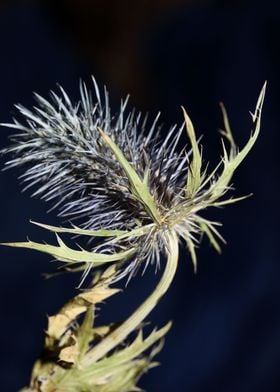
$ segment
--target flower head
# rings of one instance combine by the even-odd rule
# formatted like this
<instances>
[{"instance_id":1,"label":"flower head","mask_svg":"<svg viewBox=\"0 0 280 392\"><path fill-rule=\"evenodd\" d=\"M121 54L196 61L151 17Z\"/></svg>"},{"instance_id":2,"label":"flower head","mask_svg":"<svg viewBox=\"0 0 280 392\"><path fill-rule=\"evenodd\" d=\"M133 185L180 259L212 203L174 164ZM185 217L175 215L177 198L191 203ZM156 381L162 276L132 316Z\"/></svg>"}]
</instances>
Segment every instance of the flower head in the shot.
<instances>
[{"instance_id":1,"label":"flower head","mask_svg":"<svg viewBox=\"0 0 280 392\"><path fill-rule=\"evenodd\" d=\"M66 232L104 237L103 241L92 248L91 252L71 250L59 239L58 247L31 242L17 243L17 245L40 250L51 254L58 259L70 263L86 262L85 270L113 261L121 266L129 260L125 267L120 269L119 277L126 275L133 276L143 263L159 266L161 254L169 254L168 233L172 232L186 243L196 270L196 249L202 234L206 234L213 246L220 252L218 240L222 238L216 228L219 223L203 218L201 212L212 205L216 207L232 203L240 199L223 198L230 188L233 173L252 148L259 134L261 113L265 91L263 87L253 115L253 131L246 145L240 151L236 146L229 125L226 112L223 106L224 127L222 143L223 153L221 161L213 171L208 173L202 158L202 151L197 140L192 122L183 108L184 125L179 128L175 126L171 128L165 140L161 140L160 129L157 115L151 127L147 128L147 117L135 112L126 113L127 99L121 104L118 116L111 115L108 94L105 88L103 100L93 78L95 97L82 82L80 88L80 101L74 105L61 86L58 94L51 92L51 99L47 100L36 94L37 105L31 111L18 104L17 108L25 120L3 125L19 130L12 138L14 144L3 151L14 155L7 163L7 167L23 166L24 171L20 178L26 185L24 189L35 187L34 195L53 203L53 208L59 208L59 214L72 222L77 219L81 226L65 229L41 225L56 232ZM177 150L178 142L185 128L190 142L191 150ZM229 145L229 153L225 145L226 141Z\"/></svg>"}]
</instances>

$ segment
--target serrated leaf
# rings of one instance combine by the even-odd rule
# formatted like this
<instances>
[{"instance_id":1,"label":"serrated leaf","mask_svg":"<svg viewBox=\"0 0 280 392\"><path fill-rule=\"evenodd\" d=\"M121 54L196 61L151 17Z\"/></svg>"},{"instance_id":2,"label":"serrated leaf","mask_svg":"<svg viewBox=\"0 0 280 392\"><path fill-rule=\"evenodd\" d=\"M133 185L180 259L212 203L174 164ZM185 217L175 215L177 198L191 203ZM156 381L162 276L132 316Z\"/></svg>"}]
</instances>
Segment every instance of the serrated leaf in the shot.
<instances>
[{"instance_id":1,"label":"serrated leaf","mask_svg":"<svg viewBox=\"0 0 280 392\"><path fill-rule=\"evenodd\" d=\"M95 231L90 230L86 229L82 229L75 226L72 228L68 228L58 227L50 225L40 223L33 221L29 221L32 223L38 226L53 232L58 233L68 233L73 234L90 236L103 237L108 237L119 236L127 233L127 231L117 230L110 230L102 229Z\"/></svg>"},{"instance_id":2,"label":"serrated leaf","mask_svg":"<svg viewBox=\"0 0 280 392\"><path fill-rule=\"evenodd\" d=\"M229 204L233 204L237 202L242 201L252 196L254 194L250 193L252 194L244 195L246 196L236 197L237 198L232 197L226 200L219 201L212 203L211 202L211 206L219 207L224 206Z\"/></svg>"},{"instance_id":3,"label":"serrated leaf","mask_svg":"<svg viewBox=\"0 0 280 392\"><path fill-rule=\"evenodd\" d=\"M209 241L211 244L215 249L218 253L221 253L221 248L219 244L215 238L209 227L209 225L205 222L200 222L199 224L202 232L205 233L209 240Z\"/></svg>"},{"instance_id":4,"label":"serrated leaf","mask_svg":"<svg viewBox=\"0 0 280 392\"><path fill-rule=\"evenodd\" d=\"M203 180L201 175L202 159L192 122L185 109L182 107L183 112L184 116L187 133L191 144L192 150L192 159L190 164L189 169L187 180L186 190L188 197L192 197L196 192L200 185Z\"/></svg>"},{"instance_id":5,"label":"serrated leaf","mask_svg":"<svg viewBox=\"0 0 280 392\"><path fill-rule=\"evenodd\" d=\"M193 265L194 269L194 273L198 272L197 271L197 258L195 248L195 246L192 240L192 239L187 236L185 238L189 252L190 252L191 258Z\"/></svg>"},{"instance_id":6,"label":"serrated leaf","mask_svg":"<svg viewBox=\"0 0 280 392\"><path fill-rule=\"evenodd\" d=\"M12 247L25 248L36 250L41 252L46 253L52 256L56 259L63 262L72 263L91 263L95 266L100 266L104 264L117 261L124 260L132 256L135 251L134 248L124 251L112 254L104 254L91 252L84 250L75 250L70 248L62 241L58 235L57 236L59 246L38 243L31 241L24 242L6 243L0 243L3 245Z\"/></svg>"},{"instance_id":7,"label":"serrated leaf","mask_svg":"<svg viewBox=\"0 0 280 392\"><path fill-rule=\"evenodd\" d=\"M227 139L230 144L231 147L230 154L232 154L231 157L235 154L236 145L234 140L230 125L228 117L227 112L223 103L221 101L220 106L222 113L224 125L225 130L220 130L220 133Z\"/></svg>"},{"instance_id":8,"label":"serrated leaf","mask_svg":"<svg viewBox=\"0 0 280 392\"><path fill-rule=\"evenodd\" d=\"M143 339L143 333L144 332L140 331L134 341L128 346L114 353L108 357L106 357L101 360L90 365L84 369L84 376L87 376L88 378L95 379L101 378L121 366L131 361L132 361L145 351L156 342L160 340L169 330L171 327L172 323L170 322L162 328L158 330L154 330L146 339Z\"/></svg>"},{"instance_id":9,"label":"serrated leaf","mask_svg":"<svg viewBox=\"0 0 280 392\"><path fill-rule=\"evenodd\" d=\"M230 182L234 172L250 151L254 145L258 137L260 131L261 113L263 105L265 94L266 86L266 82L261 91L259 96L254 114L252 116L253 120L254 128L253 132L245 146L238 153L236 146L232 144L234 139L231 140L231 145L230 154L228 155L223 143L223 149L224 153L223 158L223 163L224 167L222 172L218 179L211 186L209 190L211 201L215 201L224 194ZM230 139L229 130L227 130L227 139Z\"/></svg>"},{"instance_id":10,"label":"serrated leaf","mask_svg":"<svg viewBox=\"0 0 280 392\"><path fill-rule=\"evenodd\" d=\"M148 174L148 170L146 171L144 180L142 181L132 166L127 160L122 152L112 139L99 128L98 129L104 141L110 148L113 152L116 158L125 172L132 188L132 191L136 198L142 203L144 207L151 216L157 223L161 223L161 217L156 205L155 201L150 193L149 188L147 182Z\"/></svg>"}]
</instances>

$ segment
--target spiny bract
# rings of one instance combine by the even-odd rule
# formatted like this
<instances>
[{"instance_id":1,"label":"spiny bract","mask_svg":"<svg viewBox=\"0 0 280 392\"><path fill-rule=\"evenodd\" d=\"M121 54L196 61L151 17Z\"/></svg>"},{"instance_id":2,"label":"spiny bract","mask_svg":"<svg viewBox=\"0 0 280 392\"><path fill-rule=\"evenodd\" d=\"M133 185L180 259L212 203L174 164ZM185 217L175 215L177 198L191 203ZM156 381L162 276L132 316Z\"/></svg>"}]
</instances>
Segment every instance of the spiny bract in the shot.
<instances>
[{"instance_id":1,"label":"spiny bract","mask_svg":"<svg viewBox=\"0 0 280 392\"><path fill-rule=\"evenodd\" d=\"M221 206L241 199L220 200L230 188L230 181L235 170L251 149L259 135L261 111L265 92L265 85L262 90L252 117L254 129L246 145L239 151L236 146L229 125L226 112L222 105L225 129L222 133L230 148L228 153L223 141L223 157L217 167L210 174L203 168L202 155L191 120L183 108L185 124L180 128L173 126L164 141L161 140L157 115L151 127L147 130L147 117L135 112L126 113L127 99L121 103L119 115L111 116L108 94L106 88L102 100L96 83L93 78L95 98L83 83L79 84L81 99L74 105L63 89L59 87L59 96L52 91L50 101L36 94L37 105L31 111L18 104L17 108L24 118L23 124L15 119L13 124L1 124L20 131L12 137L13 145L2 152L13 154L13 159L6 163L7 167L24 166L25 170L20 179L27 184L24 189L37 186L33 196L39 195L42 199L53 202L53 208L58 207L61 215L72 221L77 218L83 230L77 227L66 229L43 225L41 226L56 232L68 232L109 238L92 248L90 252L69 249L58 236L59 246L43 245L29 241L12 245L32 248L49 253L59 260L69 263L85 262L85 271L109 261L119 261L120 267L129 260L125 268L120 268L119 277L126 275L133 276L143 262L159 265L161 254L167 254L169 246L166 233L172 231L187 244L196 270L196 257L195 250L203 232L207 235L213 246L220 252L217 236L222 239L216 228L218 223L207 220L200 215L200 211L210 206ZM191 146L191 152L187 152L185 148L180 151L175 150L185 125Z\"/></svg>"}]
</instances>

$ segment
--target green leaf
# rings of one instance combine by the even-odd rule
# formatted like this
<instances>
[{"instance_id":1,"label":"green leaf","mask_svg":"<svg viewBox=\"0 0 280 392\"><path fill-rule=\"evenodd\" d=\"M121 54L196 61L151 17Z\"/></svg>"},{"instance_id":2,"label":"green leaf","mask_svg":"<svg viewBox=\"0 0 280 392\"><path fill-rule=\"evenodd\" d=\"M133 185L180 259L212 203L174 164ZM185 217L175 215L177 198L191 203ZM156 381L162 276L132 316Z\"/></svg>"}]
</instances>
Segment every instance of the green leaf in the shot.
<instances>
[{"instance_id":1,"label":"green leaf","mask_svg":"<svg viewBox=\"0 0 280 392\"><path fill-rule=\"evenodd\" d=\"M69 233L73 234L90 236L103 237L109 237L122 235L126 233L127 233L127 231L117 230L110 230L102 229L95 231L84 229L79 228L75 226L72 227L74 228L66 228L53 226L36 222L31 220L30 222L38 226L53 232L60 233Z\"/></svg>"},{"instance_id":2,"label":"green leaf","mask_svg":"<svg viewBox=\"0 0 280 392\"><path fill-rule=\"evenodd\" d=\"M77 339L79 351L79 359L80 359L85 355L89 348L93 337L93 330L94 312L94 308L93 306L89 306L83 321L77 332Z\"/></svg>"},{"instance_id":3,"label":"green leaf","mask_svg":"<svg viewBox=\"0 0 280 392\"><path fill-rule=\"evenodd\" d=\"M132 187L132 191L135 197L142 203L144 207L150 215L157 223L161 224L161 216L158 210L155 202L152 196L149 191L149 188L147 183L148 175L148 170L146 171L144 180L142 181L132 166L127 160L122 152L112 139L99 128L98 129L104 141L110 148L113 152L118 161L124 170Z\"/></svg>"},{"instance_id":4,"label":"green leaf","mask_svg":"<svg viewBox=\"0 0 280 392\"><path fill-rule=\"evenodd\" d=\"M86 375L91 379L103 377L108 373L112 372L114 368L120 367L136 358L156 342L160 339L168 332L171 327L172 323L170 322L162 328L158 330L154 330L146 339L143 339L143 332L140 330L136 338L129 346L114 353L108 357L106 357L99 361L89 365L87 368L84 368L84 376Z\"/></svg>"},{"instance_id":5,"label":"green leaf","mask_svg":"<svg viewBox=\"0 0 280 392\"><path fill-rule=\"evenodd\" d=\"M211 206L218 207L224 206L226 205L235 203L246 199L252 196L254 194L250 193L252 194L244 195L246 196L236 197L237 198L232 197L226 200L219 201L212 203L211 202Z\"/></svg>"},{"instance_id":6,"label":"green leaf","mask_svg":"<svg viewBox=\"0 0 280 392\"><path fill-rule=\"evenodd\" d=\"M94 265L99 266L105 263L118 261L127 259L135 252L134 248L124 251L118 253L110 254L103 254L91 252L84 250L75 250L70 248L62 241L57 234L58 246L51 245L38 243L30 241L24 242L4 243L0 244L3 245L13 247L33 249L41 252L46 253L52 256L57 260L69 263L91 263Z\"/></svg>"},{"instance_id":7,"label":"green leaf","mask_svg":"<svg viewBox=\"0 0 280 392\"><path fill-rule=\"evenodd\" d=\"M128 231L123 234L119 235L119 236L108 241L106 241L106 245L117 243L122 240L125 239L131 239L139 237L145 235L155 228L155 224L153 223L151 224L145 225L137 228L130 231Z\"/></svg>"},{"instance_id":8,"label":"green leaf","mask_svg":"<svg viewBox=\"0 0 280 392\"><path fill-rule=\"evenodd\" d=\"M195 247L194 243L190 237L186 236L185 238L189 252L190 252L191 257L194 269L194 273L198 272L197 271L197 257L195 249Z\"/></svg>"},{"instance_id":9,"label":"green leaf","mask_svg":"<svg viewBox=\"0 0 280 392\"><path fill-rule=\"evenodd\" d=\"M254 129L251 136L246 144L243 149L238 152L233 140L229 128L226 131L226 136L229 141L230 139L231 145L230 154L228 154L223 143L223 152L224 150L223 163L224 167L222 172L220 176L211 186L209 190L211 201L215 201L225 193L228 187L234 172L250 151L254 145L258 137L260 131L261 115L265 94L266 86L266 82L261 91L257 102L255 111L252 117L253 121Z\"/></svg>"},{"instance_id":10,"label":"green leaf","mask_svg":"<svg viewBox=\"0 0 280 392\"><path fill-rule=\"evenodd\" d=\"M221 253L221 248L219 244L213 234L210 228L210 225L205 222L200 222L199 224L202 232L204 232L208 238L210 243L215 249L218 253Z\"/></svg>"},{"instance_id":11,"label":"green leaf","mask_svg":"<svg viewBox=\"0 0 280 392\"><path fill-rule=\"evenodd\" d=\"M203 180L203 176L201 176L202 159L192 122L185 109L182 107L183 112L185 121L186 128L189 139L191 143L192 151L192 160L190 164L189 169L187 180L186 191L188 197L192 197L196 192L200 185Z\"/></svg>"},{"instance_id":12,"label":"green leaf","mask_svg":"<svg viewBox=\"0 0 280 392\"><path fill-rule=\"evenodd\" d=\"M224 130L220 130L220 133L229 141L231 148L231 154L233 155L235 152L236 146L232 133L228 118L227 112L223 103L221 101L220 106L222 113L224 124L225 129Z\"/></svg>"}]
</instances>

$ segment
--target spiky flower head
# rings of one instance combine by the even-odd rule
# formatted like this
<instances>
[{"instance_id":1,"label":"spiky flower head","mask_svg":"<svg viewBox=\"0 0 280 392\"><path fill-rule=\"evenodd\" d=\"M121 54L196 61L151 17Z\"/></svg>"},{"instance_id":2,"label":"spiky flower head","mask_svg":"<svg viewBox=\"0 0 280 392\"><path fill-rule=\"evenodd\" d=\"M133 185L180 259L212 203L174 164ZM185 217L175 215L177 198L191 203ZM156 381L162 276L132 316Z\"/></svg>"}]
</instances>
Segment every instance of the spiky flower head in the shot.
<instances>
[{"instance_id":1,"label":"spiky flower head","mask_svg":"<svg viewBox=\"0 0 280 392\"><path fill-rule=\"evenodd\" d=\"M230 188L233 173L251 149L259 135L261 112L265 90L264 86L259 97L253 117L253 131L246 145L240 151L236 146L229 125L226 112L223 106L224 127L222 143L223 153L221 161L213 171L208 173L202 158L202 150L197 140L193 125L187 113L183 108L184 122L182 127L173 126L163 141L161 137L158 115L149 128L147 118L134 111L127 113L127 99L121 103L118 115L111 115L108 93L105 88L103 98L93 78L94 96L82 82L80 85L80 101L75 105L60 86L58 94L52 91L50 101L36 94L37 105L31 111L18 104L17 108L23 117L21 122L15 119L14 123L5 125L18 131L12 138L13 144L3 151L14 156L7 164L8 168L22 166L24 171L21 177L26 189L31 187L35 189L33 195L52 203L52 208L59 208L59 215L72 222L73 227L66 229L41 225L57 233L66 232L103 237L103 241L89 251L69 249L58 236L59 246L54 246L34 243L30 241L13 245L36 249L50 254L59 260L69 263L85 263L86 274L91 267L110 262L117 262L119 266L119 277L126 275L133 276L142 264L159 266L161 255L169 252L169 236L171 232L186 243L196 270L196 248L204 232L212 244L220 252L218 238L222 239L216 228L218 224L203 217L201 212L210 206L219 207L240 199L223 198ZM177 145L185 128L191 145L189 152L184 148L178 152ZM224 143L230 144L228 150Z\"/></svg>"}]
</instances>

